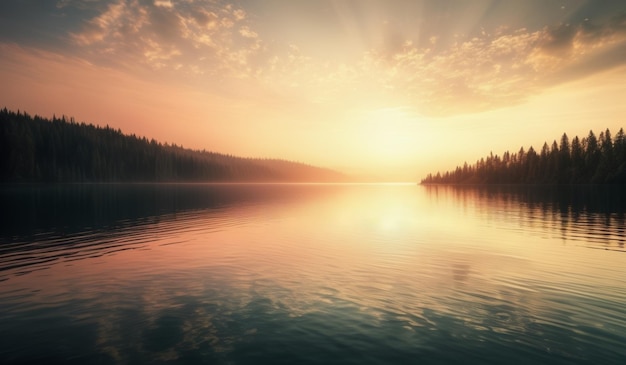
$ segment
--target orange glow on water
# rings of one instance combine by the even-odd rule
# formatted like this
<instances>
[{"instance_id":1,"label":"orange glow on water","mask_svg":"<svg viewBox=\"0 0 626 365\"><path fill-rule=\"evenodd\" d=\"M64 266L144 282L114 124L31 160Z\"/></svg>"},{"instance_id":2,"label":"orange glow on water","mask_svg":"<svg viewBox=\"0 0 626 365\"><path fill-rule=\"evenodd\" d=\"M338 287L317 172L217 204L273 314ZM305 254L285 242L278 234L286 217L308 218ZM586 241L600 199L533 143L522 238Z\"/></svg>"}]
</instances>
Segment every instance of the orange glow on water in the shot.
<instances>
[{"instance_id":1,"label":"orange glow on water","mask_svg":"<svg viewBox=\"0 0 626 365\"><path fill-rule=\"evenodd\" d=\"M310 304L324 299L326 294L351 302L357 302L365 310L385 306L401 313L415 307L416 294L421 304L452 311L441 298L453 297L466 288L494 291L502 285L519 289L526 296L518 300L533 300L533 276L541 271L555 288L576 286L578 279L597 283L598 288L625 283L611 274L622 270L621 258L617 255L579 246L569 232L554 226L560 221L545 216L552 213L539 207L519 209L519 201L486 197L473 190L428 189L407 185L362 185L318 185L315 195L301 187L302 194L294 200L281 200L258 204L243 204L216 210L189 212L161 217L153 222L130 226L110 235L94 232L93 239L122 245L125 250L78 259L62 259L43 270L12 277L3 284L7 290L36 282L42 286L38 294L42 299L71 292L79 297L89 298L95 294L81 283L96 280L99 286L114 291L116 286L131 277L141 282L144 299L156 311L161 306L159 296L172 296L172 289L184 296L204 289L199 279L183 280L190 272L201 273L208 270L212 278L240 291L269 289L280 287L286 294L273 299L291 307L295 316ZM177 288L163 287L158 277L179 278L186 284ZM577 273L573 276L563 276L563 272ZM590 265L589 259L603 263Z\"/></svg>"}]
</instances>

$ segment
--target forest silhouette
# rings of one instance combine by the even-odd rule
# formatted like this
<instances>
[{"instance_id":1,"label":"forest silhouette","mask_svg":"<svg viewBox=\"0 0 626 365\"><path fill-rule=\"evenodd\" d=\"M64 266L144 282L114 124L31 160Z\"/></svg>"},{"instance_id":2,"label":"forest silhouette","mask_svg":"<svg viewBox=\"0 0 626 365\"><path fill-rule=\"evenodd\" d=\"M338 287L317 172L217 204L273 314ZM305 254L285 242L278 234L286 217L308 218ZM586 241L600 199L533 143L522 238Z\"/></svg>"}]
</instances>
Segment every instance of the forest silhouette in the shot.
<instances>
[{"instance_id":1,"label":"forest silhouette","mask_svg":"<svg viewBox=\"0 0 626 365\"><path fill-rule=\"evenodd\" d=\"M472 165L457 166L455 170L442 173L430 174L420 182L424 184L622 184L626 183L626 141L622 127L613 139L609 128L602 132L598 136L591 130L587 136L581 139L577 136L570 140L565 132L560 139L560 144L555 139L550 147L545 142L540 152L536 152L531 145L526 152L523 147L516 153L506 151L501 157L492 153L487 158L482 158Z\"/></svg>"},{"instance_id":2,"label":"forest silhouette","mask_svg":"<svg viewBox=\"0 0 626 365\"><path fill-rule=\"evenodd\" d=\"M337 182L346 180L346 176L336 171L300 163L277 159L244 158L212 152L187 149L175 144L160 143L153 139L123 134L121 130L76 122L65 117L48 119L18 111L14 112L5 108L0 111L0 181L7 182Z\"/></svg>"}]
</instances>

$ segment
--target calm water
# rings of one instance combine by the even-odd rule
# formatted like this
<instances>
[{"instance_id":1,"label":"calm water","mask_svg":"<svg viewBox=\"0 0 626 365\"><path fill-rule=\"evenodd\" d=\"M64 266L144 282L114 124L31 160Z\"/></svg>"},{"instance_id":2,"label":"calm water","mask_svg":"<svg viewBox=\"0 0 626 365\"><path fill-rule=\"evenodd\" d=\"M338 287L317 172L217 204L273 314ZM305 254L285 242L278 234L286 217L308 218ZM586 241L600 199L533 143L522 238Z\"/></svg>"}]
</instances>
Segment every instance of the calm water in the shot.
<instances>
[{"instance_id":1,"label":"calm water","mask_svg":"<svg viewBox=\"0 0 626 365\"><path fill-rule=\"evenodd\" d=\"M139 363L226 364L452 364L456 363L509 364L626 364L626 269L625 194L622 189L576 188L533 188L465 189L408 185L68 185L64 186L5 186L0 189L2 216L0 239L0 363L134 364Z\"/></svg>"}]
</instances>

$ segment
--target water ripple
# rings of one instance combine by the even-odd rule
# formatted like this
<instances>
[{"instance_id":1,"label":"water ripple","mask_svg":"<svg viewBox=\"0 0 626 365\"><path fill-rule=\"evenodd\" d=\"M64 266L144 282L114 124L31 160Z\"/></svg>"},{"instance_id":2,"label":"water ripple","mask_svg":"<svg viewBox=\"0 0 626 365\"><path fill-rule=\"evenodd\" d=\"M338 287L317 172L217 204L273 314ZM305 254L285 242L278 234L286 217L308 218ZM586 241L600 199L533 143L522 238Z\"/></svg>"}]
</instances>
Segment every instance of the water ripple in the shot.
<instances>
[{"instance_id":1,"label":"water ripple","mask_svg":"<svg viewBox=\"0 0 626 365\"><path fill-rule=\"evenodd\" d=\"M115 212L97 212L107 219L84 218L78 226L67 223L75 214L36 224L32 231L4 227L0 244L0 357L8 363L32 362L127 363L322 363L326 364L457 363L621 364L625 358L626 257L623 253L624 217L613 205L606 212L591 204L580 207L518 194L444 190L432 193L418 187L358 186L338 189L315 186L309 196L302 187L202 187L194 186L182 201L169 195L154 200L153 190L135 217L111 203ZM105 203L107 192L90 193L84 186L80 193L90 202ZM182 188L167 187L170 193L180 194ZM197 203L206 197L220 204ZM77 202L69 205L93 207L92 203ZM112 196L129 197L128 193L114 192Z\"/></svg>"}]
</instances>

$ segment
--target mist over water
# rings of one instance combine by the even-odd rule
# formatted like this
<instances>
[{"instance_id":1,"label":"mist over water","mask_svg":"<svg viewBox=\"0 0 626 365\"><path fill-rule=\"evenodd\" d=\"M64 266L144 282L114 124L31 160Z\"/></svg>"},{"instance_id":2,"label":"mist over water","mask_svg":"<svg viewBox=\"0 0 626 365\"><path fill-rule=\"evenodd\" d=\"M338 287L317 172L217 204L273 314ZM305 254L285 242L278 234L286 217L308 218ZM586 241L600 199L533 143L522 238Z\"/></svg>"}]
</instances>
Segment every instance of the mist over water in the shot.
<instances>
[{"instance_id":1,"label":"mist over water","mask_svg":"<svg viewBox=\"0 0 626 365\"><path fill-rule=\"evenodd\" d=\"M439 363L620 364L626 360L626 269L625 194L619 189L591 187L572 188L502 187L487 189L405 185L236 184L230 185L177 184L107 184L87 185L3 186L0 191L4 219L0 224L0 363L51 363L328 364Z\"/></svg>"}]
</instances>

